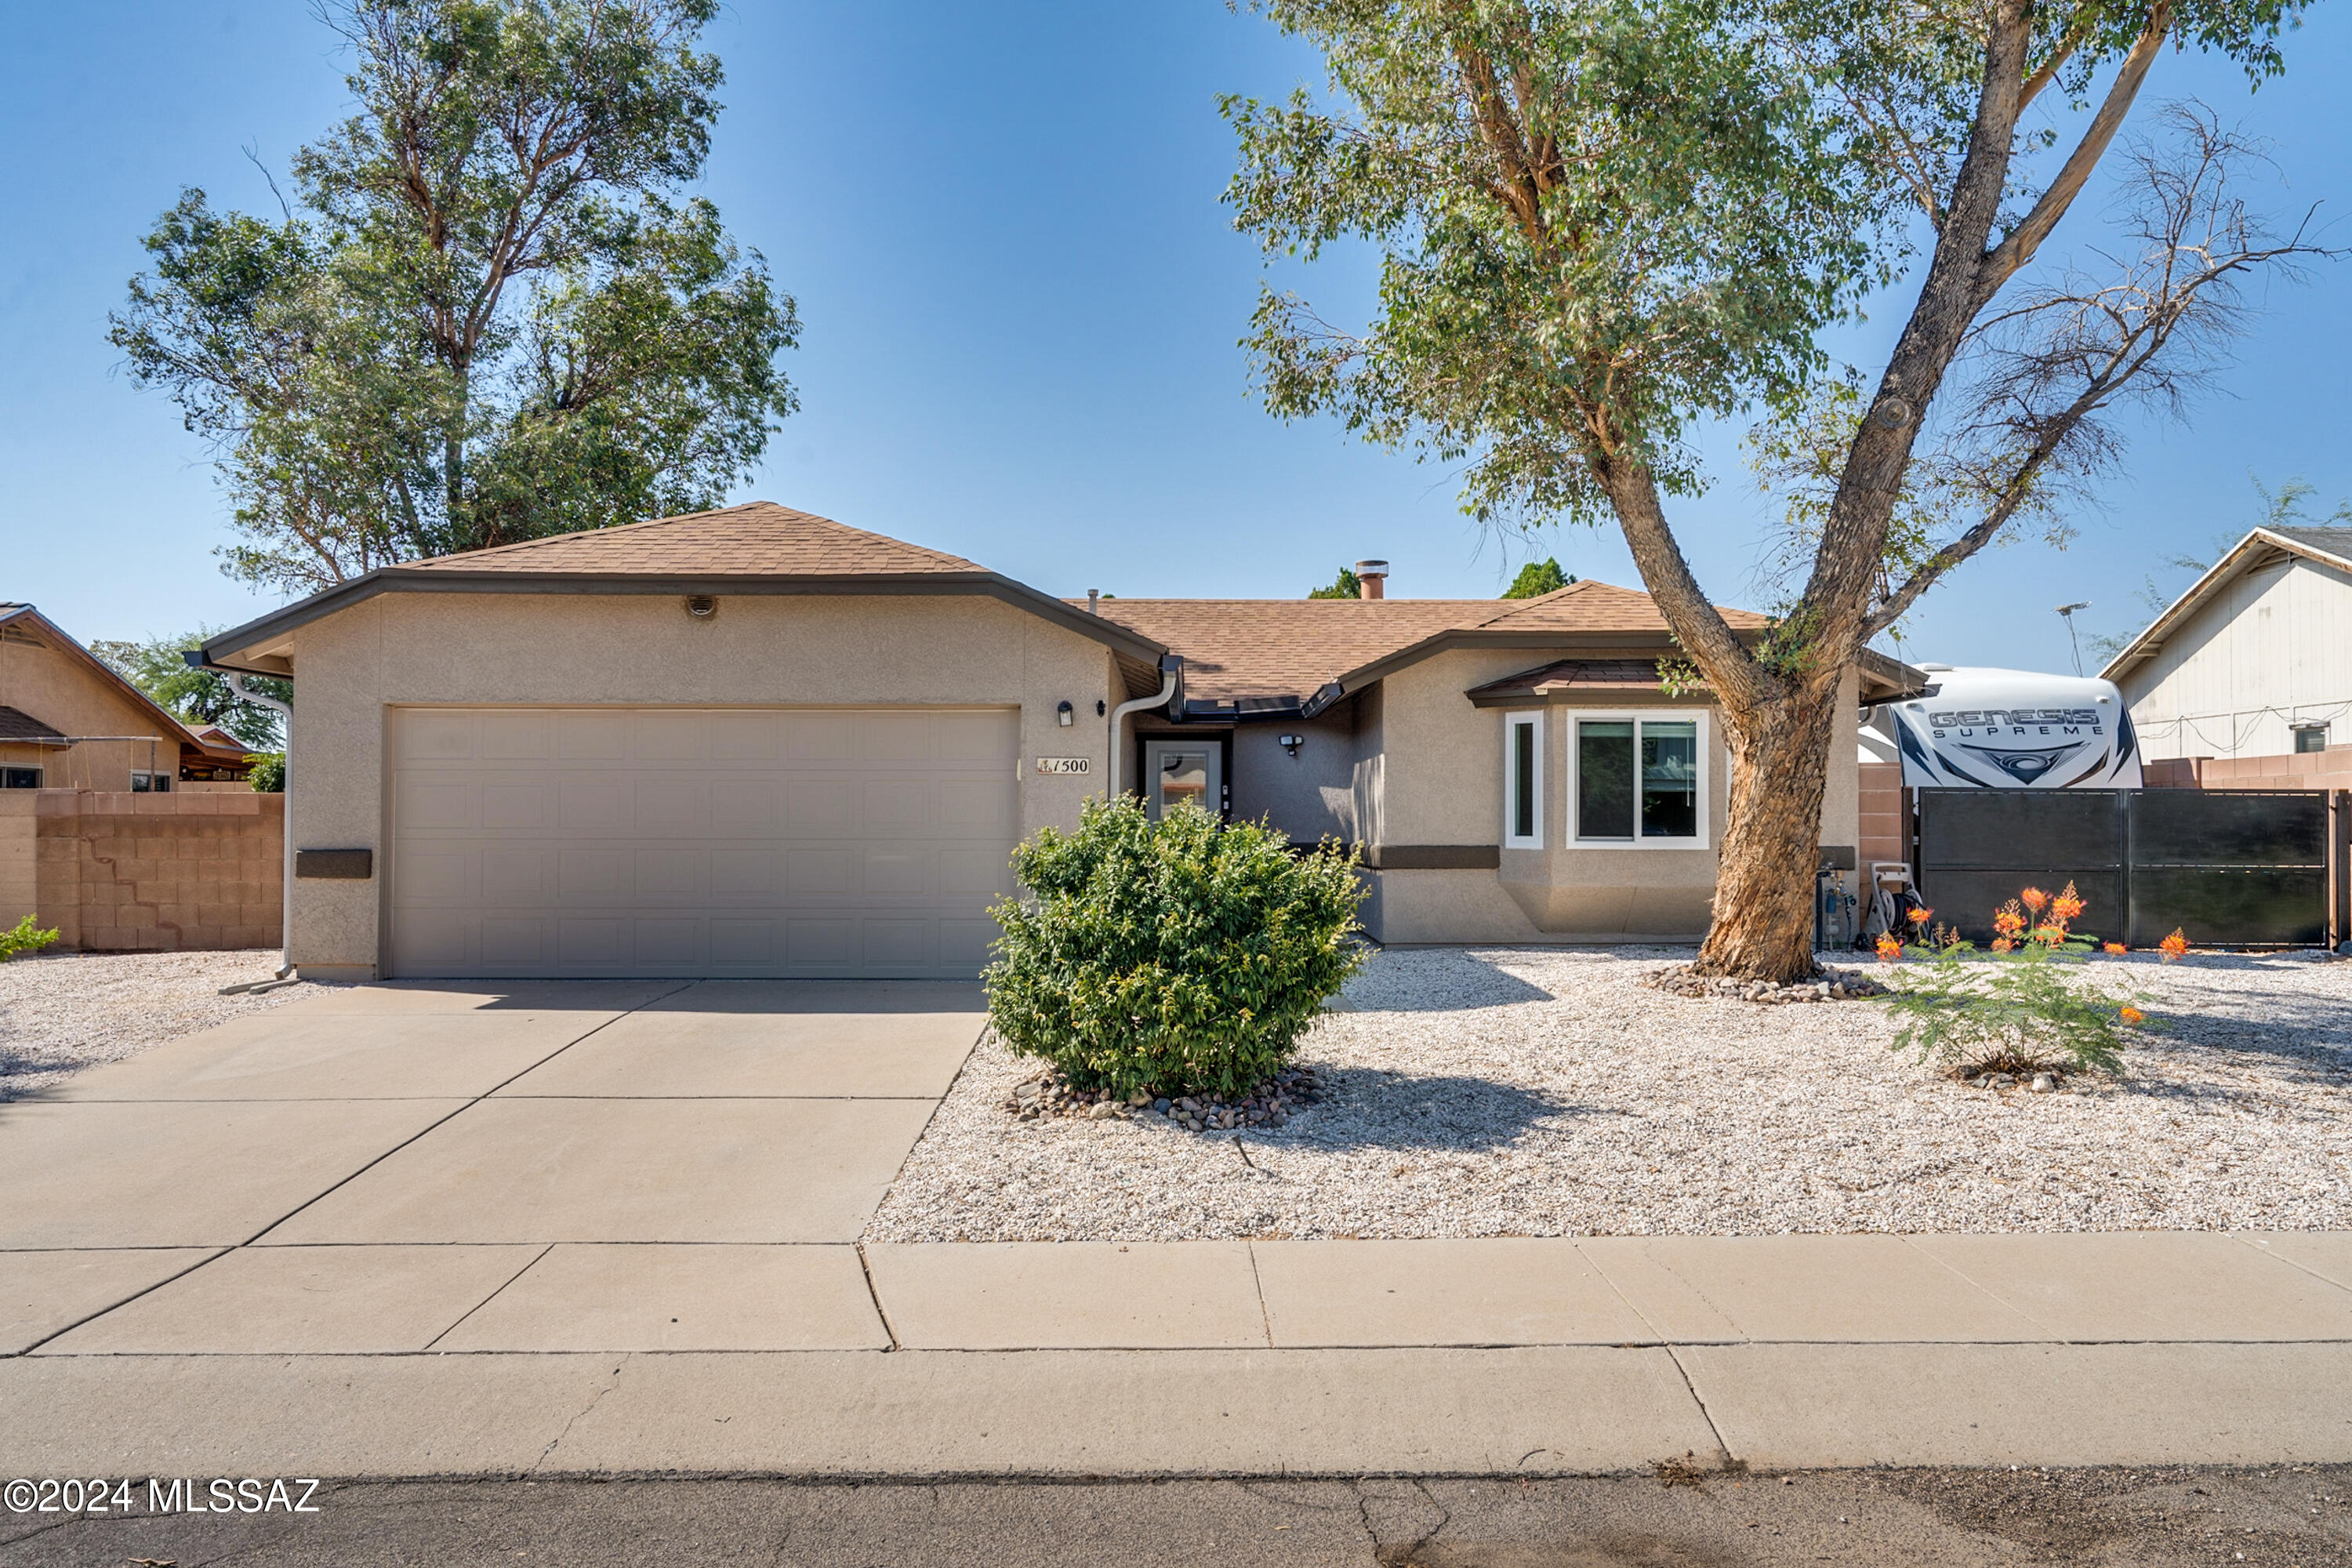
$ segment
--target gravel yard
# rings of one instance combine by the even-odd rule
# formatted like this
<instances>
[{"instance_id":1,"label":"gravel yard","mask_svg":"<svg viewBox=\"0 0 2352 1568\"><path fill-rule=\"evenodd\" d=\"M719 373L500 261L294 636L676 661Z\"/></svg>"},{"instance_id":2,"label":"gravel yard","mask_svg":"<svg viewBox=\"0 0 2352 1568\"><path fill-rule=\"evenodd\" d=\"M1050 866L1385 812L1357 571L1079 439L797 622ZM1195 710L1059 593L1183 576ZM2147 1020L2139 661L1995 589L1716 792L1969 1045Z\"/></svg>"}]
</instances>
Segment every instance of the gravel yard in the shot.
<instances>
[{"instance_id":1,"label":"gravel yard","mask_svg":"<svg viewBox=\"0 0 2352 1568\"><path fill-rule=\"evenodd\" d=\"M255 995L221 996L222 985L268 979L282 963L278 949L238 951L26 955L0 964L0 1101L26 1098L86 1068L131 1057L163 1040L290 1002L317 989L303 982Z\"/></svg>"},{"instance_id":2,"label":"gravel yard","mask_svg":"<svg viewBox=\"0 0 2352 1568\"><path fill-rule=\"evenodd\" d=\"M975 1052L865 1233L871 1241L2172 1229L2352 1229L2352 963L2314 955L2195 955L2169 968L2137 956L2095 966L2154 994L2148 1008L2171 1029L2126 1052L2127 1078L2073 1093L1996 1092L1953 1083L1887 1047L1895 1029L1875 1003L1772 1005L1672 996L1635 984L1640 973L1690 957L1688 950L1431 950L1378 952L1300 1053L1330 1088L1282 1129L1192 1134L1155 1117L1017 1122L1003 1103L1039 1068L986 1039Z\"/></svg>"}]
</instances>

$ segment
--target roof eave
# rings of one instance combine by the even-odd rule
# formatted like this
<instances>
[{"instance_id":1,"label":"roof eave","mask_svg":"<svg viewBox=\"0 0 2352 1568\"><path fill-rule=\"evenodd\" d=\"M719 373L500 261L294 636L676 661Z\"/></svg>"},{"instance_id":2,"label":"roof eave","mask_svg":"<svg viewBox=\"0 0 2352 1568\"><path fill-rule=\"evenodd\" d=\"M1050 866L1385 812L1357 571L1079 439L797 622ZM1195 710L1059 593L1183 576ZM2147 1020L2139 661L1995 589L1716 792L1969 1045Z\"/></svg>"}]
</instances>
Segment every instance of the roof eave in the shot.
<instances>
[{"instance_id":1,"label":"roof eave","mask_svg":"<svg viewBox=\"0 0 2352 1568\"><path fill-rule=\"evenodd\" d=\"M2292 537L2257 526L2245 536L2117 653L2100 672L2100 678L2116 683L2136 666L2155 656L2181 624L2195 615L2214 593L2244 572L2258 543L2352 574L2352 562Z\"/></svg>"},{"instance_id":2,"label":"roof eave","mask_svg":"<svg viewBox=\"0 0 2352 1568\"><path fill-rule=\"evenodd\" d=\"M199 649L205 668L280 676L292 674L290 661L250 655L249 650L384 592L697 595L977 595L995 598L1121 652L1153 663L1169 651L1164 646L1102 616L1087 613L1000 574L991 572L812 574L662 574L475 571L444 568L386 567L326 590L209 639Z\"/></svg>"}]
</instances>

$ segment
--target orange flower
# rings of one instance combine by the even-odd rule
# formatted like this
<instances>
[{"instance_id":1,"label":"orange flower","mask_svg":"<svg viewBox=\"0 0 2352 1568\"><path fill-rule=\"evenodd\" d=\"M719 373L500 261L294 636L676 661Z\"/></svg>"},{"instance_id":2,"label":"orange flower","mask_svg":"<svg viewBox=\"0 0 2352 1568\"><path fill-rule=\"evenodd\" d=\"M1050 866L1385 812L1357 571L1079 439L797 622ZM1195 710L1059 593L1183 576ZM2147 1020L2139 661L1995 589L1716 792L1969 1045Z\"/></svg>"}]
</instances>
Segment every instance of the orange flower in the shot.
<instances>
[{"instance_id":1,"label":"orange flower","mask_svg":"<svg viewBox=\"0 0 2352 1568\"><path fill-rule=\"evenodd\" d=\"M2107 954L2119 956L2125 955L2128 949L2121 942L2109 941L2104 943L2104 950Z\"/></svg>"},{"instance_id":2,"label":"orange flower","mask_svg":"<svg viewBox=\"0 0 2352 1568\"><path fill-rule=\"evenodd\" d=\"M2036 928L2032 933L2032 940L2048 946L2059 946L2064 942L2067 933L2063 924L2046 923Z\"/></svg>"},{"instance_id":3,"label":"orange flower","mask_svg":"<svg viewBox=\"0 0 2352 1568\"><path fill-rule=\"evenodd\" d=\"M2120 1021L2127 1026L2137 1026L2145 1021L2145 1014L2138 1008L2127 1005L2121 1007L2119 1014Z\"/></svg>"},{"instance_id":4,"label":"orange flower","mask_svg":"<svg viewBox=\"0 0 2352 1568\"><path fill-rule=\"evenodd\" d=\"M2003 936L2012 936L2024 931L2027 924L2026 917L2017 910L2013 902L1995 913L1993 923L1996 932Z\"/></svg>"},{"instance_id":5,"label":"orange flower","mask_svg":"<svg viewBox=\"0 0 2352 1568\"><path fill-rule=\"evenodd\" d=\"M2074 883L2070 881L2053 903L2052 912L2055 920L2061 923L2069 922L2082 914L2085 906L2084 900L2079 896Z\"/></svg>"},{"instance_id":6,"label":"orange flower","mask_svg":"<svg viewBox=\"0 0 2352 1568\"><path fill-rule=\"evenodd\" d=\"M2164 962L2170 963L2186 955L2190 946L2182 929L2177 927L2174 931L2162 940L2158 947Z\"/></svg>"},{"instance_id":7,"label":"orange flower","mask_svg":"<svg viewBox=\"0 0 2352 1568\"><path fill-rule=\"evenodd\" d=\"M2029 887L2021 890L2021 899L2025 907L2038 914L2050 901L2050 895L2040 889Z\"/></svg>"},{"instance_id":8,"label":"orange flower","mask_svg":"<svg viewBox=\"0 0 2352 1568\"><path fill-rule=\"evenodd\" d=\"M1883 963L1892 963L1899 961L1902 955L1902 944L1891 932L1883 933L1876 939L1875 951L1878 961Z\"/></svg>"},{"instance_id":9,"label":"orange flower","mask_svg":"<svg viewBox=\"0 0 2352 1568\"><path fill-rule=\"evenodd\" d=\"M1934 911L1930 908L1921 907L1908 910L1907 918L1910 922L1916 925L1925 926L1932 918Z\"/></svg>"},{"instance_id":10,"label":"orange flower","mask_svg":"<svg viewBox=\"0 0 2352 1568\"><path fill-rule=\"evenodd\" d=\"M2006 952L2011 951L2016 944L2012 939L2005 935L1996 938L1990 944L1990 950L1997 952Z\"/></svg>"}]
</instances>

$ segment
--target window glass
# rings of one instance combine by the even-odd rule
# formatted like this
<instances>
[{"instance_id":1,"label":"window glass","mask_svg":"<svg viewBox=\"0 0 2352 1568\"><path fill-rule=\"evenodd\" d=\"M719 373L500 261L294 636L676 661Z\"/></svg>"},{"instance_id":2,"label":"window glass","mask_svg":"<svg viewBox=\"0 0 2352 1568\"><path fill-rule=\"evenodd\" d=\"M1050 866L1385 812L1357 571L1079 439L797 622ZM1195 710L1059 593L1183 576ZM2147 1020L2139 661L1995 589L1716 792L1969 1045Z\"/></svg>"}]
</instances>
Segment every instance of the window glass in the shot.
<instances>
[{"instance_id":1,"label":"window glass","mask_svg":"<svg viewBox=\"0 0 2352 1568\"><path fill-rule=\"evenodd\" d=\"M1634 837L1634 722L1613 721L1580 721L1577 737L1577 837L1630 839Z\"/></svg>"},{"instance_id":2,"label":"window glass","mask_svg":"<svg viewBox=\"0 0 2352 1568\"><path fill-rule=\"evenodd\" d=\"M1208 798L1209 759L1205 752L1171 752L1161 754L1160 763L1159 795L1162 811L1171 809L1187 800L1205 809L1214 809Z\"/></svg>"},{"instance_id":3,"label":"window glass","mask_svg":"<svg viewBox=\"0 0 2352 1568\"><path fill-rule=\"evenodd\" d=\"M1537 787L1537 727L1532 721L1517 721L1511 725L1512 756L1512 837L1529 840L1536 838L1538 794Z\"/></svg>"},{"instance_id":4,"label":"window glass","mask_svg":"<svg viewBox=\"0 0 2352 1568\"><path fill-rule=\"evenodd\" d=\"M37 767L10 767L0 770L0 788L17 789L37 789L41 787L42 770Z\"/></svg>"},{"instance_id":5,"label":"window glass","mask_svg":"<svg viewBox=\"0 0 2352 1568\"><path fill-rule=\"evenodd\" d=\"M1696 837L1697 831L1697 739L1695 721L1643 721L1641 726L1641 826L1644 837Z\"/></svg>"},{"instance_id":6,"label":"window glass","mask_svg":"<svg viewBox=\"0 0 2352 1568\"><path fill-rule=\"evenodd\" d=\"M2294 750L2297 753L2319 752L2326 749L2329 731L2326 725L2297 727L2294 730Z\"/></svg>"}]
</instances>

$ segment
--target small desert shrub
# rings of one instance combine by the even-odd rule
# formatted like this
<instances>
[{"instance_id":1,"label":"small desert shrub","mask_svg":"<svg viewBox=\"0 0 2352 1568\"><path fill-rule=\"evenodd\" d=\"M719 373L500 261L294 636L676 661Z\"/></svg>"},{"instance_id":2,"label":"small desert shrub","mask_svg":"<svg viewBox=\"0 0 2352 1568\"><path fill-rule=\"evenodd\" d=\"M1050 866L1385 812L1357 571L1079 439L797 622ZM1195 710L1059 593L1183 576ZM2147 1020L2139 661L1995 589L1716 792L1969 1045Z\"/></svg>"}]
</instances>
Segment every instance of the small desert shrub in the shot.
<instances>
[{"instance_id":1,"label":"small desert shrub","mask_svg":"<svg viewBox=\"0 0 2352 1568\"><path fill-rule=\"evenodd\" d=\"M1361 964L1350 937L1361 895L1353 856L1329 844L1304 856L1293 854L1285 837L1257 824L1225 825L1189 802L1152 823L1139 802L1089 803L1076 832L1045 829L1017 849L1013 867L1033 898L1003 902L992 911L1003 930L985 979L992 1026L1015 1052L1044 1058L1077 1087L1166 1094L1244 1091L1271 1077L1288 1058L1321 1006Z\"/></svg>"},{"instance_id":2,"label":"small desert shrub","mask_svg":"<svg viewBox=\"0 0 2352 1568\"><path fill-rule=\"evenodd\" d=\"M21 952L35 952L57 941L59 935L59 930L36 930L34 915L27 913L13 929L0 929L0 962L5 962Z\"/></svg>"},{"instance_id":3,"label":"small desert shrub","mask_svg":"<svg viewBox=\"0 0 2352 1568\"><path fill-rule=\"evenodd\" d=\"M1902 1025L1893 1045L1966 1074L1985 1070L2021 1072L2051 1068L2119 1073L2126 1031L2150 1026L2137 992L2114 992L2070 976L2100 944L2071 929L2085 907L2072 884L2055 897L2031 887L1995 913L1993 952L1982 958L1954 932L1938 926L1930 940L1890 954L1882 938L1881 959L1924 958L1925 963L1900 981L1886 1005Z\"/></svg>"}]
</instances>

